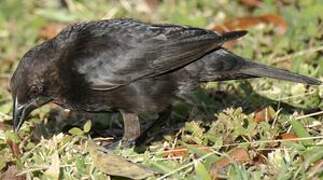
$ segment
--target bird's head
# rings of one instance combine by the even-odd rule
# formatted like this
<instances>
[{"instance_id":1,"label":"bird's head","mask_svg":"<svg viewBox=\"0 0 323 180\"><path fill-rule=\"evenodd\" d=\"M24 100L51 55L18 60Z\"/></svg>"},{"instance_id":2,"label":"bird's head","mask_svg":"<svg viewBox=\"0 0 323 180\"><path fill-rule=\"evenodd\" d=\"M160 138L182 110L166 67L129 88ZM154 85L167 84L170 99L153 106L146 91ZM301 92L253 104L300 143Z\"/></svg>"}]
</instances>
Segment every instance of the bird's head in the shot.
<instances>
[{"instance_id":1,"label":"bird's head","mask_svg":"<svg viewBox=\"0 0 323 180\"><path fill-rule=\"evenodd\" d=\"M16 133L20 128L27 117L33 110L51 101L52 99L48 94L46 89L47 87L46 77L49 75L49 62L51 57L51 53L49 53L49 49L42 45L34 48L27 52L23 57L17 67L11 79L10 88L12 93L13 101L13 128Z\"/></svg>"}]
</instances>

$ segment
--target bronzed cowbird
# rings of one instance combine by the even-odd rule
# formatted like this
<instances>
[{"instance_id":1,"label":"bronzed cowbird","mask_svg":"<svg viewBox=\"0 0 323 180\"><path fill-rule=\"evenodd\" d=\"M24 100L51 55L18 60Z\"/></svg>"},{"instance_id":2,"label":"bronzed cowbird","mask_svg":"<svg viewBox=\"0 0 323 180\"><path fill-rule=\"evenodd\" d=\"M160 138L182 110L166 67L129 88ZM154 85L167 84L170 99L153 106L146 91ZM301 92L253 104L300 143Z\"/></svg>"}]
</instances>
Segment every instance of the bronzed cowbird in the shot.
<instances>
[{"instance_id":1,"label":"bronzed cowbird","mask_svg":"<svg viewBox=\"0 0 323 180\"><path fill-rule=\"evenodd\" d=\"M11 80L11 86L13 98L13 122L14 130L18 131L25 119L31 111L49 102L53 102L67 109L91 112L122 112L124 124L124 135L122 142L126 145L140 137L140 128L138 114L146 112L161 112L168 108L177 99L187 100L190 96L191 92L204 82L230 80L261 77L266 77L314 85L322 84L318 80L284 70L270 67L250 61L236 55L221 46L224 42L236 39L245 35L247 31L233 31L220 34L216 32L199 28L167 24L151 24L129 19L113 19L88 22L71 25L62 30L57 36L29 50L22 58Z\"/></svg>"}]
</instances>

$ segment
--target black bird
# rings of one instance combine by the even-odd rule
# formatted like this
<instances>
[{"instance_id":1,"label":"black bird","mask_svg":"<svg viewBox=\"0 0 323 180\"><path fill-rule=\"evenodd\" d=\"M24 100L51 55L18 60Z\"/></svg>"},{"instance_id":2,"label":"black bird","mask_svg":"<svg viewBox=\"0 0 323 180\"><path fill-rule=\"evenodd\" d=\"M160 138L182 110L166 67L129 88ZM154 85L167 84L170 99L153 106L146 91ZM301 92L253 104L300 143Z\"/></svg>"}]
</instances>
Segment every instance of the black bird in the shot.
<instances>
[{"instance_id":1,"label":"black bird","mask_svg":"<svg viewBox=\"0 0 323 180\"><path fill-rule=\"evenodd\" d=\"M129 19L114 19L97 21L75 24L67 27L55 37L29 50L22 58L11 80L11 86L14 103L13 108L13 128L17 132L31 111L49 102L53 102L67 109L91 112L113 112L118 111L122 113L124 124L124 136L122 142L126 144L137 139L140 134L140 127L137 115L144 112L161 112L167 109L175 99L188 99L191 92L204 82L230 80L260 77L266 77L314 85L322 84L318 80L284 70L270 67L252 62L236 55L222 47L224 42L236 39L245 35L247 31L236 31L220 34L213 31L191 27L167 24L151 24Z\"/></svg>"}]
</instances>

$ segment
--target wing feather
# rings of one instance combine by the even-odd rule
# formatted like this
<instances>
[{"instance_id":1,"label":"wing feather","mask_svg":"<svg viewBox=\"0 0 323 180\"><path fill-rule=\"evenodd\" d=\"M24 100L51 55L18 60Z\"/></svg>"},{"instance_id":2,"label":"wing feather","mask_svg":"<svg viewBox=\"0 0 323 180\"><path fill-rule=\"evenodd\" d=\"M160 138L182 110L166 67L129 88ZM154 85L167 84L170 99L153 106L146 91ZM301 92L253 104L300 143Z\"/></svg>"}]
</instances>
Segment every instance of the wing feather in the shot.
<instances>
[{"instance_id":1,"label":"wing feather","mask_svg":"<svg viewBox=\"0 0 323 180\"><path fill-rule=\"evenodd\" d=\"M75 25L76 27L72 27L62 32L60 36L66 37L67 35L75 39L67 47L69 55L64 58L69 58L73 63L76 68L77 73L84 77L92 90L108 91L141 79L155 77L180 68L198 59L214 49L219 47L226 41L243 36L246 33L232 33L221 35L212 31L196 28L174 25L158 25L148 24L132 20L122 20L108 20ZM72 28L73 33L68 31Z\"/></svg>"}]
</instances>

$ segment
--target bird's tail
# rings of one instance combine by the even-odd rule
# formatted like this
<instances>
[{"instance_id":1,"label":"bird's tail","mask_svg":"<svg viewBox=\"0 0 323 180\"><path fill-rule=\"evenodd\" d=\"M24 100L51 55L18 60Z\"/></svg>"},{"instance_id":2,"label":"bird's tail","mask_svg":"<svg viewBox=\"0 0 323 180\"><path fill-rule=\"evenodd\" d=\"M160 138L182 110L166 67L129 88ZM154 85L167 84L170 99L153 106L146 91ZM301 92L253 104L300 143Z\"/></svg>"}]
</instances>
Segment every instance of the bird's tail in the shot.
<instances>
[{"instance_id":1,"label":"bird's tail","mask_svg":"<svg viewBox=\"0 0 323 180\"><path fill-rule=\"evenodd\" d=\"M207 67L208 65L207 72L202 76L201 81L214 81L221 80L240 79L244 78L265 77L276 79L289 81L301 83L312 85L319 85L323 83L316 79L312 78L285 70L264 65L249 61L241 57L236 55L225 49L219 49L204 58L204 62Z\"/></svg>"}]
</instances>

